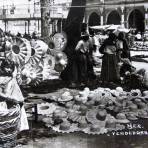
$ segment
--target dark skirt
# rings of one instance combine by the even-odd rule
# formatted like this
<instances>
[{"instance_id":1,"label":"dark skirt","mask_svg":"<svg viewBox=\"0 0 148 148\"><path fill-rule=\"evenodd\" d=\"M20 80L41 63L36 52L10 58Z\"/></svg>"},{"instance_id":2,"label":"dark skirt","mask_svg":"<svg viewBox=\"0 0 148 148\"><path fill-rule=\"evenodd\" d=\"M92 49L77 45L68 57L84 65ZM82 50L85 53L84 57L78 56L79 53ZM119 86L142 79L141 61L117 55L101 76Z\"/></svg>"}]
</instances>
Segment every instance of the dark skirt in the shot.
<instances>
[{"instance_id":1,"label":"dark skirt","mask_svg":"<svg viewBox=\"0 0 148 148\"><path fill-rule=\"evenodd\" d=\"M101 80L104 82L109 82L107 81L112 82L119 82L120 77L119 75L119 71L117 63L117 56L113 54L104 54L102 61L101 76Z\"/></svg>"},{"instance_id":2,"label":"dark skirt","mask_svg":"<svg viewBox=\"0 0 148 148\"><path fill-rule=\"evenodd\" d=\"M79 52L80 53L77 53L73 59L69 61L67 67L62 72L60 76L62 80L66 81L77 82L75 83L80 82L86 82L87 80L88 75L87 72L87 55Z\"/></svg>"}]
</instances>

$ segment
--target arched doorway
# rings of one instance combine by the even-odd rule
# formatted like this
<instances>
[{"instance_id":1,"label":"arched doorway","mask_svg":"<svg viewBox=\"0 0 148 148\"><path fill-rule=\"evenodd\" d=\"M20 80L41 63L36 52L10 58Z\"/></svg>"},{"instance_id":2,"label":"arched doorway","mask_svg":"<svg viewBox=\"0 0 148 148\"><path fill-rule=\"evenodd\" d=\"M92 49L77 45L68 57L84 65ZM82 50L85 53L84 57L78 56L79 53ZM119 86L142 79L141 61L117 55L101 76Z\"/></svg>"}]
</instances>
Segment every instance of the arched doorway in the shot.
<instances>
[{"instance_id":1,"label":"arched doorway","mask_svg":"<svg viewBox=\"0 0 148 148\"><path fill-rule=\"evenodd\" d=\"M111 12L108 16L107 20L107 24L112 24L119 25L121 21L121 20L120 16L118 12L114 10L114 11Z\"/></svg>"},{"instance_id":2,"label":"arched doorway","mask_svg":"<svg viewBox=\"0 0 148 148\"><path fill-rule=\"evenodd\" d=\"M90 15L88 23L89 26L93 26L100 25L100 16L96 13L94 12Z\"/></svg>"},{"instance_id":3,"label":"arched doorway","mask_svg":"<svg viewBox=\"0 0 148 148\"><path fill-rule=\"evenodd\" d=\"M140 10L136 9L134 9L130 14L128 20L129 28L135 28L137 33L138 32L141 31L139 32L144 32L144 16Z\"/></svg>"}]
</instances>

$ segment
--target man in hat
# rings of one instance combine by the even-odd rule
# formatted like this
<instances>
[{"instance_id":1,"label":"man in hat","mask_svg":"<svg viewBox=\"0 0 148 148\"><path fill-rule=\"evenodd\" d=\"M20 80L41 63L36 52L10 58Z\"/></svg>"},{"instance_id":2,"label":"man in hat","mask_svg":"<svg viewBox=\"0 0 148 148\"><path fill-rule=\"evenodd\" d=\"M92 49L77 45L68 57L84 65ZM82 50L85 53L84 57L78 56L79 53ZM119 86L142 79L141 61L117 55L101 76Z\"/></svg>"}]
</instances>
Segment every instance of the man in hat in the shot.
<instances>
[{"instance_id":1,"label":"man in hat","mask_svg":"<svg viewBox=\"0 0 148 148\"><path fill-rule=\"evenodd\" d=\"M79 42L77 44L75 49L76 53L76 62L78 73L78 77L77 81L81 83L81 85L84 85L85 82L86 84L87 80L87 76L88 78L87 72L88 68L87 63L87 58L89 51L90 45L89 38L89 34L86 32L81 34L81 38Z\"/></svg>"}]
</instances>

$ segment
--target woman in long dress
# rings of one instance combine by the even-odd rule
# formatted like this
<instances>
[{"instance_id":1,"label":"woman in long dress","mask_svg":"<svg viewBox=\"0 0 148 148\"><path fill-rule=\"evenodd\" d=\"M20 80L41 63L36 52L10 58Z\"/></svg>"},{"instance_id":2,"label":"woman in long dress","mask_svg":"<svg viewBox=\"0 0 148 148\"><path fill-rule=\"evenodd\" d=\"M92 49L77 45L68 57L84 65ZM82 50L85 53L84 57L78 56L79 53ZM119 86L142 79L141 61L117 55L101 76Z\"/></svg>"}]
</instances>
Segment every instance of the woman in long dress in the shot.
<instances>
[{"instance_id":1,"label":"woman in long dress","mask_svg":"<svg viewBox=\"0 0 148 148\"><path fill-rule=\"evenodd\" d=\"M0 96L4 96L2 97L12 99L14 100L15 103L15 101L20 103L21 105L21 109L20 122L19 131L28 130L29 128L27 117L23 104L24 100L24 98L21 91L16 79L16 75L14 74L15 70L15 66L13 62L12 61L4 60L3 60L1 64L0 75Z\"/></svg>"},{"instance_id":2,"label":"woman in long dress","mask_svg":"<svg viewBox=\"0 0 148 148\"><path fill-rule=\"evenodd\" d=\"M108 82L119 82L120 78L119 73L117 62L117 53L116 42L116 38L115 34L111 33L110 32L108 39L107 38L101 46L99 50L102 55L103 53L102 62L101 75L101 79L103 83Z\"/></svg>"}]
</instances>

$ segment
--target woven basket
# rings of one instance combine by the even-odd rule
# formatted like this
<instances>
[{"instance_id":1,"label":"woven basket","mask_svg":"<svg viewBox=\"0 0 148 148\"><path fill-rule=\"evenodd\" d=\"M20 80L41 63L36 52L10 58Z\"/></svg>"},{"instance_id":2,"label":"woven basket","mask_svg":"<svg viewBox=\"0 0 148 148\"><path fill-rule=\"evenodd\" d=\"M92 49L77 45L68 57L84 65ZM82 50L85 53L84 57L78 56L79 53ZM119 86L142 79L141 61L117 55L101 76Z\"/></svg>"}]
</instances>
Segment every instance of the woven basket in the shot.
<instances>
[{"instance_id":1,"label":"woven basket","mask_svg":"<svg viewBox=\"0 0 148 148\"><path fill-rule=\"evenodd\" d=\"M15 142L16 144L16 139L18 131L18 129L20 125L20 106L18 105L12 105L8 110L4 111L0 111L0 148L1 146L4 147L10 147L14 146Z\"/></svg>"}]
</instances>

